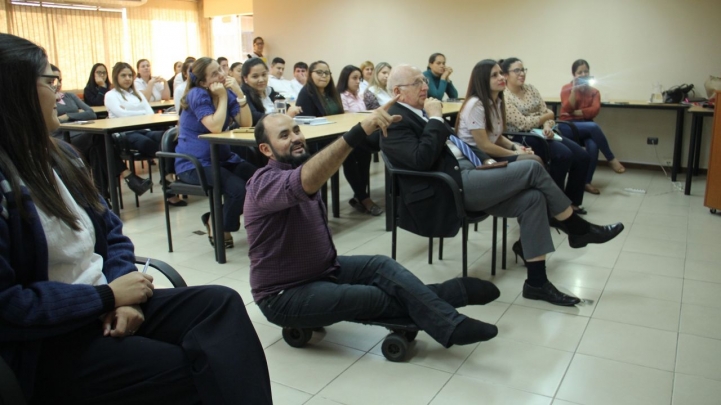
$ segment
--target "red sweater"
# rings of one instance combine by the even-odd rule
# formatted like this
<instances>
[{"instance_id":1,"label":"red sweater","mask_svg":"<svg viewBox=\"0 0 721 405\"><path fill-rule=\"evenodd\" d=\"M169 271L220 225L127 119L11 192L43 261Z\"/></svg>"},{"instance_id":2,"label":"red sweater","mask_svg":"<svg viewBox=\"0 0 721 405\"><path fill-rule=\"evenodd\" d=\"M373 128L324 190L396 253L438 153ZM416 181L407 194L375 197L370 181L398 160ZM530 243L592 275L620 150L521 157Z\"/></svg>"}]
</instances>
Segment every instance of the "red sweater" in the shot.
<instances>
[{"instance_id":1,"label":"red sweater","mask_svg":"<svg viewBox=\"0 0 721 405\"><path fill-rule=\"evenodd\" d=\"M561 91L561 108L560 119L569 121L592 120L597 116L600 111L600 92L596 89L588 86L585 90L575 89L575 96L576 102L574 106L569 103L573 82L564 85ZM572 113L576 110L582 110L583 116L577 116Z\"/></svg>"}]
</instances>

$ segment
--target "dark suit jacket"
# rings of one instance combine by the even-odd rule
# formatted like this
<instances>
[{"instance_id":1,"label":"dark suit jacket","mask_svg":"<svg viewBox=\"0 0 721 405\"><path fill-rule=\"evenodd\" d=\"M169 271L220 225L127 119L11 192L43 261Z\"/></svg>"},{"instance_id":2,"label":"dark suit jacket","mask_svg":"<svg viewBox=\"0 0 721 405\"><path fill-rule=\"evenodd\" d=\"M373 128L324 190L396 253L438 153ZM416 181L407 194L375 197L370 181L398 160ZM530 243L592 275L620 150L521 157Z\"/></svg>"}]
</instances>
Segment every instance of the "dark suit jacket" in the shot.
<instances>
[{"instance_id":1,"label":"dark suit jacket","mask_svg":"<svg viewBox=\"0 0 721 405\"><path fill-rule=\"evenodd\" d=\"M389 110L390 115L400 115L404 119L388 127L388 137L381 137L381 150L396 168L420 171L440 171L449 174L455 181L461 193L463 188L458 161L445 143L453 132L447 123L432 119L427 122L403 105L395 104ZM417 177L409 178L401 177L399 181L401 200L399 208L400 220L398 226L421 236L446 237L455 236L460 228L460 219L457 215L454 201L449 195L447 186L437 180ZM471 147L475 154L482 160L491 158L477 148Z\"/></svg>"}]
</instances>

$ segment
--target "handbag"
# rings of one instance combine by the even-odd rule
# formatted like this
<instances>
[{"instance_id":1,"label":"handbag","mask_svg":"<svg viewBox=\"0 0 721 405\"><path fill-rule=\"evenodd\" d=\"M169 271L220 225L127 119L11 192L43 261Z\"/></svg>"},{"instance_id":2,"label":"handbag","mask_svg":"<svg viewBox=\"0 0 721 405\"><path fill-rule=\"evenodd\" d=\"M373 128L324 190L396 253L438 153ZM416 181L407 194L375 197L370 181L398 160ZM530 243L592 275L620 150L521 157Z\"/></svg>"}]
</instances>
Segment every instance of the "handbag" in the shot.
<instances>
[{"instance_id":1,"label":"handbag","mask_svg":"<svg viewBox=\"0 0 721 405\"><path fill-rule=\"evenodd\" d=\"M680 103L688 97L689 92L693 92L694 84L683 84L681 85L672 87L662 93L663 95L663 103Z\"/></svg>"}]
</instances>

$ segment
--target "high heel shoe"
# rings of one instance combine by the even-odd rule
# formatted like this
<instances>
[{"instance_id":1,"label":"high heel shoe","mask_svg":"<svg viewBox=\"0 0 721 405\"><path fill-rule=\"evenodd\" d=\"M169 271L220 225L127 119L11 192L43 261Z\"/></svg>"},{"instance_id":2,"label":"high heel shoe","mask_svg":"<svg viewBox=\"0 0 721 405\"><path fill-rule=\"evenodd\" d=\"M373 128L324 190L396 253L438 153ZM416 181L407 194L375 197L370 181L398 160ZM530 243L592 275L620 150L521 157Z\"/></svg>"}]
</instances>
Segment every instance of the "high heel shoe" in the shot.
<instances>
[{"instance_id":1,"label":"high heel shoe","mask_svg":"<svg viewBox=\"0 0 721 405\"><path fill-rule=\"evenodd\" d=\"M211 228L209 223L210 217L210 212L207 212L201 216L201 220L206 229L206 231L208 235L209 242L214 248L214 239L212 235L211 234Z\"/></svg>"},{"instance_id":2,"label":"high heel shoe","mask_svg":"<svg viewBox=\"0 0 721 405\"><path fill-rule=\"evenodd\" d=\"M526 260L523 253L522 246L520 239L519 240L515 242L512 246L512 250L515 255L515 262L518 263L518 257L520 256L524 263L525 266L526 264Z\"/></svg>"}]
</instances>

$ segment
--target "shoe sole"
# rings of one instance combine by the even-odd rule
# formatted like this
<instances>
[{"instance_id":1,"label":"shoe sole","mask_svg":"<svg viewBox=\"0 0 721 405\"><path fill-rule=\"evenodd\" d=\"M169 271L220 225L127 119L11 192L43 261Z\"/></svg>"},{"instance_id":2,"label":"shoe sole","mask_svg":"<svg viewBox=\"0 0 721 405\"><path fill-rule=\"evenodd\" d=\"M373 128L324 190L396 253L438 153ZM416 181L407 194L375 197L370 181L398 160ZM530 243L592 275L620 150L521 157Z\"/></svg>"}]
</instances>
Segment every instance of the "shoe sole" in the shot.
<instances>
[{"instance_id":1,"label":"shoe sole","mask_svg":"<svg viewBox=\"0 0 721 405\"><path fill-rule=\"evenodd\" d=\"M545 299L541 297L540 296L523 293L522 296L527 299L534 300L541 300L549 303L553 305L562 306L574 306L578 303L562 303L552 302Z\"/></svg>"}]
</instances>

